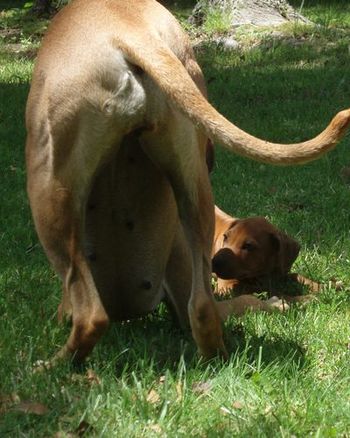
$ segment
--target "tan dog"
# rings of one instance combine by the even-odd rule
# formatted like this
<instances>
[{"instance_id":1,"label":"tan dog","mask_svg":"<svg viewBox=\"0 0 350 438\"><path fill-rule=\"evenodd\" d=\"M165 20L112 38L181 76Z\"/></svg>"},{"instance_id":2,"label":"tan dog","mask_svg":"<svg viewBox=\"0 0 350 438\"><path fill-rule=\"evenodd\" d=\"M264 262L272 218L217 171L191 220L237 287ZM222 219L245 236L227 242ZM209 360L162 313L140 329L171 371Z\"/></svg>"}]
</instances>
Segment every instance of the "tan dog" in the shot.
<instances>
[{"instance_id":1,"label":"tan dog","mask_svg":"<svg viewBox=\"0 0 350 438\"><path fill-rule=\"evenodd\" d=\"M320 292L321 285L297 274L290 274L290 270L299 253L300 247L299 243L285 233L279 230L263 217L253 217L242 219L233 218L215 206L215 233L214 237L212 267L213 271L218 277L218 290L223 292L228 289L233 289L237 292L254 292L269 291L271 295L282 295L279 291L274 288L276 281L288 278L308 287L312 292Z\"/></svg>"},{"instance_id":2,"label":"tan dog","mask_svg":"<svg viewBox=\"0 0 350 438\"><path fill-rule=\"evenodd\" d=\"M27 138L26 151L28 179L27 187L34 220L39 237L49 259L62 281L64 292L59 314L72 315L72 329L66 344L55 358L73 357L80 361L91 351L111 320L137 316L153 309L166 293L175 307L181 308L189 296L188 313L193 336L201 354L208 358L219 352L225 355L220 318L211 290L211 248L214 231L214 206L206 164L207 136L221 143L234 152L261 161L278 164L302 163L315 159L332 148L344 133L350 121L350 109L339 113L322 133L312 140L288 146L266 142L243 132L224 118L207 102L204 80L187 37L173 16L155 0L73 0L52 21L37 58L26 113ZM176 255L189 250L191 265L179 262ZM179 218L184 230L183 245L175 239ZM183 302L179 297L179 289L185 290Z\"/></svg>"}]
</instances>

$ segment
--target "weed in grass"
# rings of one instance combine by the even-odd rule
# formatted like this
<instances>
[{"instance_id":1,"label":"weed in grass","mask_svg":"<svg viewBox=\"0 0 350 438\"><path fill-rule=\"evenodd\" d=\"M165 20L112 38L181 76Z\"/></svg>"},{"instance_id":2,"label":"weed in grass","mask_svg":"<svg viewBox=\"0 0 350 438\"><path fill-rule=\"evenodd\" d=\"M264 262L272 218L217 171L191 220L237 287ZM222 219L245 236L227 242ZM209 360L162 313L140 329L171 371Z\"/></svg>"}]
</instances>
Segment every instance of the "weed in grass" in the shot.
<instances>
[{"instance_id":1,"label":"weed in grass","mask_svg":"<svg viewBox=\"0 0 350 438\"><path fill-rule=\"evenodd\" d=\"M227 10L220 8L209 7L205 15L206 19L203 25L203 31L208 35L215 34L219 33L220 34L230 31L231 22L232 22L231 18L231 14Z\"/></svg>"}]
</instances>

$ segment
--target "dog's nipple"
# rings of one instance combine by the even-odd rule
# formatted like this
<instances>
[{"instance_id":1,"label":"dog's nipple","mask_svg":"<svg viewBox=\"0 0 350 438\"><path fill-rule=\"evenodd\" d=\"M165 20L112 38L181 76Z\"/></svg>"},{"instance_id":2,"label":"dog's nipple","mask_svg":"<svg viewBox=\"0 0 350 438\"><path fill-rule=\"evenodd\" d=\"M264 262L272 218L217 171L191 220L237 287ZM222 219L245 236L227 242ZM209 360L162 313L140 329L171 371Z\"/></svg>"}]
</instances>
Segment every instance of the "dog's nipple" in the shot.
<instances>
[{"instance_id":1,"label":"dog's nipple","mask_svg":"<svg viewBox=\"0 0 350 438\"><path fill-rule=\"evenodd\" d=\"M92 252L88 254L87 257L89 260L90 261L96 261L97 257L96 252Z\"/></svg>"},{"instance_id":2,"label":"dog's nipple","mask_svg":"<svg viewBox=\"0 0 350 438\"><path fill-rule=\"evenodd\" d=\"M141 284L141 288L146 290L150 290L152 287L152 283L150 281L146 280L144 280Z\"/></svg>"},{"instance_id":3,"label":"dog's nipple","mask_svg":"<svg viewBox=\"0 0 350 438\"><path fill-rule=\"evenodd\" d=\"M125 223L127 229L131 231L134 229L134 225L135 226L133 221L129 220Z\"/></svg>"}]
</instances>

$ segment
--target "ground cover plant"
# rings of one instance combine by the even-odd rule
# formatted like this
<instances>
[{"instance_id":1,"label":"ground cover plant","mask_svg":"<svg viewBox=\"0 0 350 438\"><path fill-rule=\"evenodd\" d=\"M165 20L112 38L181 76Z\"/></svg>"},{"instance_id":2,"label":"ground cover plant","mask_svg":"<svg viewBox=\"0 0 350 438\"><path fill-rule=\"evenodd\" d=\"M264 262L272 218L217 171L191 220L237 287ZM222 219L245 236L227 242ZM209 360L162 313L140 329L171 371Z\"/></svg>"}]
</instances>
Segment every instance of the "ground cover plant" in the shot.
<instances>
[{"instance_id":1,"label":"ground cover plant","mask_svg":"<svg viewBox=\"0 0 350 438\"><path fill-rule=\"evenodd\" d=\"M343 282L343 289L338 291L330 286L308 306L273 315L250 314L239 320L231 319L225 326L226 344L232 354L227 364L216 360L206 364L198 361L190 335L179 331L164 308L141 320L113 325L81 370L64 364L43 374L33 374L33 363L39 359L48 359L66 339L68 327L56 325L56 310L61 296L60 285L48 264L34 231L25 191L24 144L24 110L37 44L46 22L29 19L20 1L7 1L0 13L0 404L0 436L22 437L125 436L213 437L220 436L312 436L323 437L350 436L350 293L350 168L349 135L333 152L314 163L299 167L277 168L239 158L217 148L212 181L217 204L234 216L262 215L301 241L303 249L294 269L305 275L327 284L332 278ZM311 26L290 25L278 34L271 30L248 30L236 36L242 44L236 51L223 51L214 44L200 44L197 55L208 82L210 99L219 110L245 130L266 139L291 142L311 137L325 126L336 112L350 105L350 6L342 2L315 0L304 3L303 13L319 24ZM186 2L174 12L182 19L189 11Z\"/></svg>"}]
</instances>

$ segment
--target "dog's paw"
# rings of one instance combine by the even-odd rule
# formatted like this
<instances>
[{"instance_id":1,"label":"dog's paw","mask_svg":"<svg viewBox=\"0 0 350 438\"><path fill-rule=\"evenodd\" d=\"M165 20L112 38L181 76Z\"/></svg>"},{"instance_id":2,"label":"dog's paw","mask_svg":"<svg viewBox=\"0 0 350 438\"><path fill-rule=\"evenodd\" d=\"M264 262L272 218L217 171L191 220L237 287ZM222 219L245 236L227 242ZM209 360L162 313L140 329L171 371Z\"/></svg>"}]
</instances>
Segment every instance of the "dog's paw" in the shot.
<instances>
[{"instance_id":1,"label":"dog's paw","mask_svg":"<svg viewBox=\"0 0 350 438\"><path fill-rule=\"evenodd\" d=\"M33 369L32 369L34 374L41 373L46 371L52 368L52 364L50 361L38 360L33 363Z\"/></svg>"},{"instance_id":2,"label":"dog's paw","mask_svg":"<svg viewBox=\"0 0 350 438\"><path fill-rule=\"evenodd\" d=\"M282 312L285 311L289 309L289 305L286 302L286 301L282 299L277 297L278 296L274 296L272 297L266 301L267 304L273 308Z\"/></svg>"},{"instance_id":3,"label":"dog's paw","mask_svg":"<svg viewBox=\"0 0 350 438\"><path fill-rule=\"evenodd\" d=\"M345 289L345 287L343 281L334 279L331 279L329 283L332 288L333 288L337 291L341 291Z\"/></svg>"}]
</instances>

